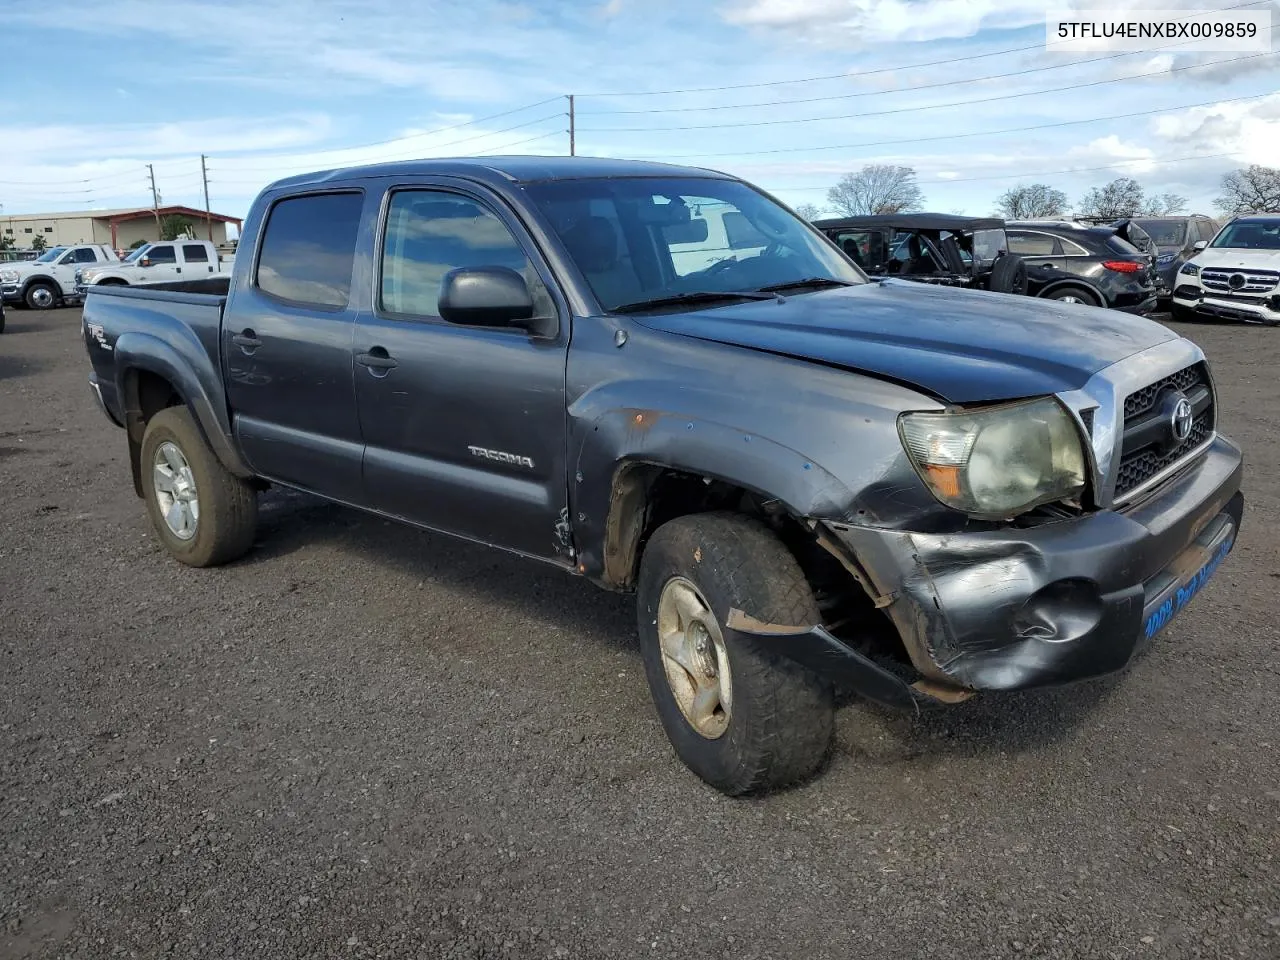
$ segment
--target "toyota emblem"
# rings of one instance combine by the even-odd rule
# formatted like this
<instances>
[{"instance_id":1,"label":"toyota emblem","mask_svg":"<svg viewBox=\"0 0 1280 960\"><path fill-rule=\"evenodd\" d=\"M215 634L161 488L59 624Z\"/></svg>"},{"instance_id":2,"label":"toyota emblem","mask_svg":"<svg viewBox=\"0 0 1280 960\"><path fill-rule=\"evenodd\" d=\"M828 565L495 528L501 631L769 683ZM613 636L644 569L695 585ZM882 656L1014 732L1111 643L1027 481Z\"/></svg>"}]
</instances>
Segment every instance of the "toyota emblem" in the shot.
<instances>
[{"instance_id":1,"label":"toyota emblem","mask_svg":"<svg viewBox=\"0 0 1280 960\"><path fill-rule=\"evenodd\" d=\"M1246 284L1246 277L1240 273L1233 273L1228 280L1228 286L1233 290L1241 290Z\"/></svg>"},{"instance_id":2,"label":"toyota emblem","mask_svg":"<svg viewBox=\"0 0 1280 960\"><path fill-rule=\"evenodd\" d=\"M1192 405L1186 397L1180 397L1174 406L1171 418L1171 428L1174 439L1179 444L1185 442L1192 432L1194 416Z\"/></svg>"}]
</instances>

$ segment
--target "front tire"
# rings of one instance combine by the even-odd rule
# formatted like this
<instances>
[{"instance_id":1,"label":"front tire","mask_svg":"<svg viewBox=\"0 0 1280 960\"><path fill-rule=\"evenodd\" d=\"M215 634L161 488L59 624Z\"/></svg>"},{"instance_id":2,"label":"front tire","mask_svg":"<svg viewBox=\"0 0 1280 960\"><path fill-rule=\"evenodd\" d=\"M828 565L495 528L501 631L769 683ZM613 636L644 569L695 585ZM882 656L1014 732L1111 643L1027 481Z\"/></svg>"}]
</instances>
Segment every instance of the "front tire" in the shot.
<instances>
[{"instance_id":1,"label":"front tire","mask_svg":"<svg viewBox=\"0 0 1280 960\"><path fill-rule=\"evenodd\" d=\"M144 496L155 531L168 551L179 561L193 567L214 566L236 560L252 547L257 525L257 496L250 484L226 470L207 446L189 410L183 405L159 411L147 424L141 448L141 471Z\"/></svg>"},{"instance_id":2,"label":"front tire","mask_svg":"<svg viewBox=\"0 0 1280 960\"><path fill-rule=\"evenodd\" d=\"M830 683L752 639L723 628L731 608L767 623L804 627L821 623L820 612L801 568L782 542L762 524L740 515L715 513L682 517L665 524L652 535L642 555L637 591L638 625L645 671L660 720L677 756L703 780L728 796L782 787L813 775L829 752L834 730L834 699Z\"/></svg>"},{"instance_id":3,"label":"front tire","mask_svg":"<svg viewBox=\"0 0 1280 960\"><path fill-rule=\"evenodd\" d=\"M49 310L55 308L58 302L58 291L51 285L41 280L28 285L24 294L24 302L29 309L36 310Z\"/></svg>"}]
</instances>

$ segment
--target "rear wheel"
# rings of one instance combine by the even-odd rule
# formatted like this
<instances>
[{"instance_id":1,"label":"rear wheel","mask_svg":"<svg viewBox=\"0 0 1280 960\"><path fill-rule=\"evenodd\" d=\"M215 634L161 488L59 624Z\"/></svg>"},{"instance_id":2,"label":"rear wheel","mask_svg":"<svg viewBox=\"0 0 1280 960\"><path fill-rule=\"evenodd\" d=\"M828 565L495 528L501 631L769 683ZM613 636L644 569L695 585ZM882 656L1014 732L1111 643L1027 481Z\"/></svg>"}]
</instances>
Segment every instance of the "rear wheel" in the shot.
<instances>
[{"instance_id":1,"label":"rear wheel","mask_svg":"<svg viewBox=\"0 0 1280 960\"><path fill-rule=\"evenodd\" d=\"M141 450L141 471L144 496L154 528L170 554L185 564L198 567L214 566L237 559L251 548L257 526L257 500L255 490L245 481L227 471L208 448L189 410L182 405L161 410L147 424Z\"/></svg>"},{"instance_id":2,"label":"rear wheel","mask_svg":"<svg viewBox=\"0 0 1280 960\"><path fill-rule=\"evenodd\" d=\"M48 310L53 308L57 305L58 295L53 286L43 281L38 281L29 285L25 292L24 299L27 307L33 310Z\"/></svg>"},{"instance_id":3,"label":"rear wheel","mask_svg":"<svg viewBox=\"0 0 1280 960\"><path fill-rule=\"evenodd\" d=\"M1078 287L1064 287L1050 294L1047 298L1061 302L1079 304L1091 306L1101 306L1098 298L1088 290Z\"/></svg>"},{"instance_id":4,"label":"rear wheel","mask_svg":"<svg viewBox=\"0 0 1280 960\"><path fill-rule=\"evenodd\" d=\"M734 795L783 786L811 776L823 763L833 738L834 706L831 685L805 668L746 637L724 628L730 610L736 609L766 623L803 627L821 622L816 601L795 558L772 532L754 520L735 514L706 514L677 518L658 529L644 549L637 588L638 624L645 670L660 721L679 758L702 779L724 793Z\"/></svg>"}]
</instances>

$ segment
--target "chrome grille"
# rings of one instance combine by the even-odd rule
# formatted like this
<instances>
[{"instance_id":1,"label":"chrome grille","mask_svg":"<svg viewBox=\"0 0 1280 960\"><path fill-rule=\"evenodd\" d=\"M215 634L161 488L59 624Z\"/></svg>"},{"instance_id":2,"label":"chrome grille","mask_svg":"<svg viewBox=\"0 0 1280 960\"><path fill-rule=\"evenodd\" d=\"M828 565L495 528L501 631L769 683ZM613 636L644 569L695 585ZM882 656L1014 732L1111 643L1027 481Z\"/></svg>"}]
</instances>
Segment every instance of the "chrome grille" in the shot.
<instances>
[{"instance_id":1,"label":"chrome grille","mask_svg":"<svg viewBox=\"0 0 1280 960\"><path fill-rule=\"evenodd\" d=\"M1259 294L1272 292L1280 282L1280 271L1249 269L1213 268L1201 270L1201 280L1204 287L1217 293L1234 294Z\"/></svg>"},{"instance_id":2,"label":"chrome grille","mask_svg":"<svg viewBox=\"0 0 1280 960\"><path fill-rule=\"evenodd\" d=\"M1123 433L1114 496L1121 498L1179 462L1204 444L1211 436L1215 427L1216 408L1207 369L1203 363L1196 363L1129 394L1124 400ZM1192 401L1194 415L1190 432L1185 440L1172 446L1172 432L1161 429L1168 407L1162 408L1165 395L1176 390Z\"/></svg>"}]
</instances>

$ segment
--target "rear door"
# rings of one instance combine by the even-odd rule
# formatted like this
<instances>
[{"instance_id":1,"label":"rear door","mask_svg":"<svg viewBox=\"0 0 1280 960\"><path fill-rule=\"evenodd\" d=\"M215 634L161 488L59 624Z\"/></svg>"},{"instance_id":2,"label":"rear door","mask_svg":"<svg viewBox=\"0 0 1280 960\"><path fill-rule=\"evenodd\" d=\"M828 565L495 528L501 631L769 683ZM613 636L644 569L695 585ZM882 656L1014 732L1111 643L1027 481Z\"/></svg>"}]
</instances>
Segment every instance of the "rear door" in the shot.
<instances>
[{"instance_id":1,"label":"rear door","mask_svg":"<svg viewBox=\"0 0 1280 960\"><path fill-rule=\"evenodd\" d=\"M471 186L433 180L391 188L386 197L372 308L357 319L354 347L356 394L365 449L364 476L369 504L379 510L429 527L547 559L558 559L563 548L556 536L557 523L567 505L565 376L569 324L559 296L553 296L552 274L522 226L497 198ZM502 265L521 273L529 287L540 316L558 316L556 336L537 337L524 330L463 327L444 322L437 311L441 280L452 268Z\"/></svg>"},{"instance_id":2,"label":"rear door","mask_svg":"<svg viewBox=\"0 0 1280 960\"><path fill-rule=\"evenodd\" d=\"M215 272L215 266L211 259L211 253L209 247L202 243L182 243L181 248L181 254L183 262L181 267L182 279L199 279Z\"/></svg>"},{"instance_id":3,"label":"rear door","mask_svg":"<svg viewBox=\"0 0 1280 960\"><path fill-rule=\"evenodd\" d=\"M362 504L361 462L363 449L356 410L352 371L352 340L356 312L351 297L365 194L349 189L277 198L264 212L264 223L254 249L243 249L239 255L253 259L247 282L235 285L223 315L222 354L235 433L247 461L263 477L351 503Z\"/></svg>"},{"instance_id":4,"label":"rear door","mask_svg":"<svg viewBox=\"0 0 1280 960\"><path fill-rule=\"evenodd\" d=\"M1022 258L1027 270L1028 294L1036 297L1050 283L1062 277L1065 271L1065 256L1062 243L1056 236L1038 231L1015 229L1009 229L1007 233L1010 252Z\"/></svg>"}]
</instances>

